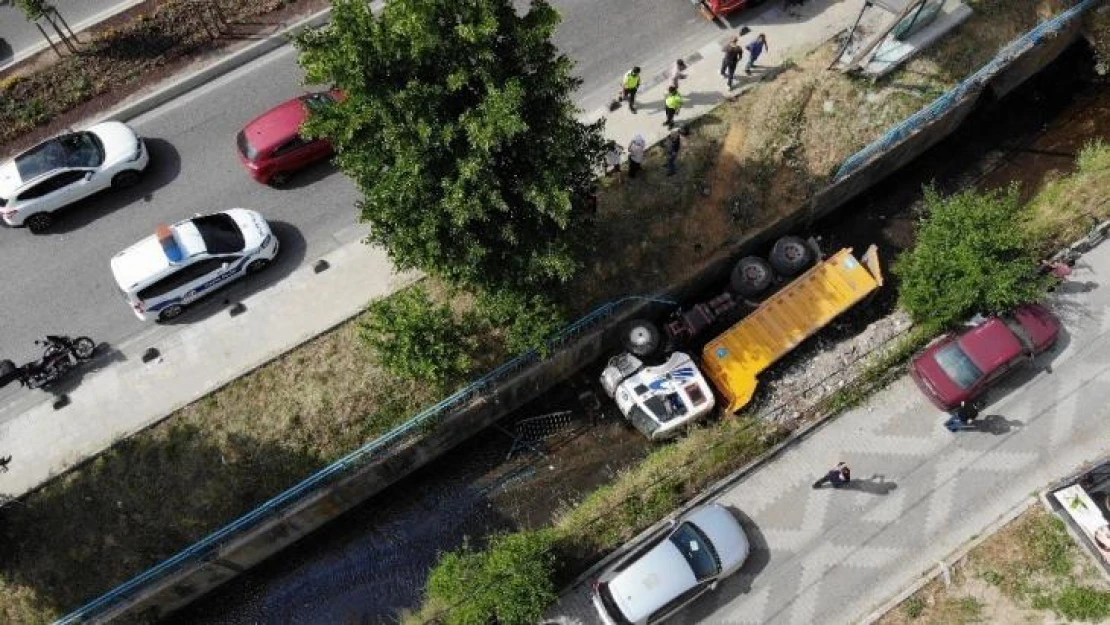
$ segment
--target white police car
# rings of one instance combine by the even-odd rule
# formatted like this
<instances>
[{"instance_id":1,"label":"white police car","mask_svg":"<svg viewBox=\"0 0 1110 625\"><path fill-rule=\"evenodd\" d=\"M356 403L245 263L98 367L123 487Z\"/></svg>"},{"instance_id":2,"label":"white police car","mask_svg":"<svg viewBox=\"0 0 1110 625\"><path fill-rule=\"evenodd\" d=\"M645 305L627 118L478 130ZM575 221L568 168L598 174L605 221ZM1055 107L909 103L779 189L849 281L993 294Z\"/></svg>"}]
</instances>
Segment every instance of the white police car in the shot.
<instances>
[{"instance_id":1,"label":"white police car","mask_svg":"<svg viewBox=\"0 0 1110 625\"><path fill-rule=\"evenodd\" d=\"M155 233L117 254L111 260L111 268L117 284L139 318L145 320L153 316L162 322L181 315L185 306L211 293L232 281L265 268L277 254L279 245L268 224L257 211L235 208L209 215L195 217L169 226L159 225Z\"/></svg>"}]
</instances>

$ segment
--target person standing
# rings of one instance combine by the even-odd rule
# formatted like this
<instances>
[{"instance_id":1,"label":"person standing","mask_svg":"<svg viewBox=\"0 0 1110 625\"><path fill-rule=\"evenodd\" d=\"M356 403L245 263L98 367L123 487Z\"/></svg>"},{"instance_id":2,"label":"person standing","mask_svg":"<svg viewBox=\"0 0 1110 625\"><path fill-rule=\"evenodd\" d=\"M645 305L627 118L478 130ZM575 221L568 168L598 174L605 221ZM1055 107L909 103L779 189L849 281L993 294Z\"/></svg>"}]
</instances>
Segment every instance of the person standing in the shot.
<instances>
[{"instance_id":1,"label":"person standing","mask_svg":"<svg viewBox=\"0 0 1110 625\"><path fill-rule=\"evenodd\" d=\"M672 85L668 89L668 94L665 99L664 104L666 119L664 124L670 128L674 127L674 117L681 108L684 102L683 99L676 86Z\"/></svg>"},{"instance_id":2,"label":"person standing","mask_svg":"<svg viewBox=\"0 0 1110 625\"><path fill-rule=\"evenodd\" d=\"M607 145L605 157L605 174L608 175L619 173L621 169L621 164L624 148L614 141L610 140Z\"/></svg>"},{"instance_id":3,"label":"person standing","mask_svg":"<svg viewBox=\"0 0 1110 625\"><path fill-rule=\"evenodd\" d=\"M641 134L637 134L632 139L628 147L629 158L628 163L629 178L635 178L641 170L645 157L647 145L645 139Z\"/></svg>"},{"instance_id":4,"label":"person standing","mask_svg":"<svg viewBox=\"0 0 1110 625\"><path fill-rule=\"evenodd\" d=\"M743 51L739 36L735 36L726 47L722 61L722 68L721 75L727 79L728 88L731 90L737 66L742 57Z\"/></svg>"},{"instance_id":5,"label":"person standing","mask_svg":"<svg viewBox=\"0 0 1110 625\"><path fill-rule=\"evenodd\" d=\"M668 176L674 175L677 171L676 163L678 154L681 149L681 134L679 130L675 129L670 132L666 141L667 157L666 167Z\"/></svg>"},{"instance_id":6,"label":"person standing","mask_svg":"<svg viewBox=\"0 0 1110 625\"><path fill-rule=\"evenodd\" d=\"M687 67L683 59L677 59L671 69L671 86L677 90L680 79L683 79L687 77L685 71Z\"/></svg>"},{"instance_id":7,"label":"person standing","mask_svg":"<svg viewBox=\"0 0 1110 625\"><path fill-rule=\"evenodd\" d=\"M760 33L755 40L751 42L746 46L749 54L745 70L746 75L751 75L751 70L755 65L757 59L761 56L764 51L769 51L769 46L766 38L764 34Z\"/></svg>"},{"instance_id":8,"label":"person standing","mask_svg":"<svg viewBox=\"0 0 1110 625\"><path fill-rule=\"evenodd\" d=\"M628 101L630 111L636 114L635 99L636 94L641 82L641 67L635 66L625 74L622 80L622 93L621 98Z\"/></svg>"},{"instance_id":9,"label":"person standing","mask_svg":"<svg viewBox=\"0 0 1110 625\"><path fill-rule=\"evenodd\" d=\"M958 431L970 428L974 419L978 417L978 407L973 403L961 402L959 406L949 413L949 419L943 424L949 431L954 433Z\"/></svg>"}]
</instances>

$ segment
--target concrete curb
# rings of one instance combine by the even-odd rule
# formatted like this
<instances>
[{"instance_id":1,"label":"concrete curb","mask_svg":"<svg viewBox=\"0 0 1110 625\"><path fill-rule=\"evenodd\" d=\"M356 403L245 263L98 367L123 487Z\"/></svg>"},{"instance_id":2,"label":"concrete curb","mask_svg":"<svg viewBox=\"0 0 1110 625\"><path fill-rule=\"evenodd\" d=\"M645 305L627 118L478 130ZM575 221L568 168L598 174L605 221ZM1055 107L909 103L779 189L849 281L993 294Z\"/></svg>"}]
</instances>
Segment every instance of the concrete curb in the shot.
<instances>
[{"instance_id":1,"label":"concrete curb","mask_svg":"<svg viewBox=\"0 0 1110 625\"><path fill-rule=\"evenodd\" d=\"M121 119L125 121L135 118L208 83L287 44L290 37L310 28L317 28L327 23L330 18L330 7L287 26L260 41L228 55L211 64L151 93L138 96L132 101L120 104L103 115L103 119Z\"/></svg>"}]
</instances>

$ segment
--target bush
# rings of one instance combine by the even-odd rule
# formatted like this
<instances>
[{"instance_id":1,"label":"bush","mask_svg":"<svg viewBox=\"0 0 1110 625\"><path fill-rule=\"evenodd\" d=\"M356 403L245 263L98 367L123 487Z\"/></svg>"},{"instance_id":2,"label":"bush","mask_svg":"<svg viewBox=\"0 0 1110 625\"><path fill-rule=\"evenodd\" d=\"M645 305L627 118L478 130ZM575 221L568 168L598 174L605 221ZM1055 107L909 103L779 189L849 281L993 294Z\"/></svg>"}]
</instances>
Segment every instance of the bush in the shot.
<instances>
[{"instance_id":1,"label":"bush","mask_svg":"<svg viewBox=\"0 0 1110 625\"><path fill-rule=\"evenodd\" d=\"M548 297L541 295L528 295L513 291L506 290L496 292L484 291L477 300L477 310L491 326L507 328L506 345L511 353L519 353L534 349L546 356L549 351L548 342L565 323L565 318L561 306Z\"/></svg>"},{"instance_id":2,"label":"bush","mask_svg":"<svg viewBox=\"0 0 1110 625\"><path fill-rule=\"evenodd\" d=\"M374 302L368 310L368 319L361 328L361 336L372 348L379 362L387 371L406 379L435 384L440 389L459 380L473 368L474 333L475 323L472 317L467 315L458 318L449 306L433 303L424 285L416 285Z\"/></svg>"},{"instance_id":3,"label":"bush","mask_svg":"<svg viewBox=\"0 0 1110 625\"><path fill-rule=\"evenodd\" d=\"M443 554L431 572L427 584L427 605L435 607L434 620L450 625L486 625L490 623L530 625L539 621L545 611L557 598L553 577L554 566L553 535L549 529L494 536L486 550L475 552L466 544L459 550Z\"/></svg>"},{"instance_id":4,"label":"bush","mask_svg":"<svg viewBox=\"0 0 1110 625\"><path fill-rule=\"evenodd\" d=\"M902 280L898 301L918 323L947 328L976 313L996 313L1043 298L1050 283L1048 278L1039 274L1034 238L1029 227L1029 211L1021 206L1017 187L1006 190L983 193L967 191L945 198L929 187L925 192L926 213L918 225L916 245L900 257L894 267L895 275Z\"/></svg>"}]
</instances>

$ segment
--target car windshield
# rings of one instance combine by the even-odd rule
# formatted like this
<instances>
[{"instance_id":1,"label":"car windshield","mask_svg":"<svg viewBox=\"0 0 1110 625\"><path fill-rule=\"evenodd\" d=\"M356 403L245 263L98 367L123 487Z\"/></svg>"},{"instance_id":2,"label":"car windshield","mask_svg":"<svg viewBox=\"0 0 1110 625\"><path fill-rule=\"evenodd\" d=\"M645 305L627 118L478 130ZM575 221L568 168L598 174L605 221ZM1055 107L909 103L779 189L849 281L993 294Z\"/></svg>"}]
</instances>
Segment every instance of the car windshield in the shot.
<instances>
[{"instance_id":1,"label":"car windshield","mask_svg":"<svg viewBox=\"0 0 1110 625\"><path fill-rule=\"evenodd\" d=\"M244 247L245 243L242 232L231 217L223 213L194 218L192 221L203 239L206 250L211 254L216 255L233 253L241 251Z\"/></svg>"},{"instance_id":2,"label":"car windshield","mask_svg":"<svg viewBox=\"0 0 1110 625\"><path fill-rule=\"evenodd\" d=\"M301 99L308 109L313 112L318 111L336 102L334 98L329 92L321 92L305 95Z\"/></svg>"},{"instance_id":3,"label":"car windshield","mask_svg":"<svg viewBox=\"0 0 1110 625\"><path fill-rule=\"evenodd\" d=\"M1015 319L1008 316L1004 316L1003 320L1006 325L1018 338L1027 352L1031 352L1035 350L1035 346L1025 327Z\"/></svg>"},{"instance_id":4,"label":"car windshield","mask_svg":"<svg viewBox=\"0 0 1110 625\"><path fill-rule=\"evenodd\" d=\"M703 532L690 522L683 522L670 537L670 541L682 554L691 568L697 580L702 581L713 577L720 572L719 559L708 539Z\"/></svg>"},{"instance_id":5,"label":"car windshield","mask_svg":"<svg viewBox=\"0 0 1110 625\"><path fill-rule=\"evenodd\" d=\"M982 377L983 373L971 360L955 341L935 352L935 360L948 377L958 386L962 389L970 388Z\"/></svg>"},{"instance_id":6,"label":"car windshield","mask_svg":"<svg viewBox=\"0 0 1110 625\"><path fill-rule=\"evenodd\" d=\"M96 167L103 163L104 151L100 140L91 132L77 132L57 137L36 146L16 158L15 163L21 179L28 180L48 172L64 168L87 168Z\"/></svg>"},{"instance_id":7,"label":"car windshield","mask_svg":"<svg viewBox=\"0 0 1110 625\"><path fill-rule=\"evenodd\" d=\"M237 135L237 144L241 154L248 160L254 162L259 156L259 152L249 141L246 135L245 131L240 131Z\"/></svg>"}]
</instances>

